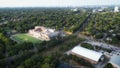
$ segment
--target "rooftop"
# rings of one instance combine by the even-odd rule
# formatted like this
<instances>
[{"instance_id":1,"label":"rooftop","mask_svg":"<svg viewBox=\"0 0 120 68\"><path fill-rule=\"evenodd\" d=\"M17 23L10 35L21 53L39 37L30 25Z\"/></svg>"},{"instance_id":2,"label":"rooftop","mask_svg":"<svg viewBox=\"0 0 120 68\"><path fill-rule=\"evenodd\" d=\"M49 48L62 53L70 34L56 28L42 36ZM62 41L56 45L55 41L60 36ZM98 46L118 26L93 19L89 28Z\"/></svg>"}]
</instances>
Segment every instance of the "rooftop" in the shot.
<instances>
[{"instance_id":1,"label":"rooftop","mask_svg":"<svg viewBox=\"0 0 120 68\"><path fill-rule=\"evenodd\" d=\"M85 57L87 58L95 61L98 62L101 57L103 54L95 51L91 50L81 47L79 45L75 47L72 49L72 52Z\"/></svg>"}]
</instances>

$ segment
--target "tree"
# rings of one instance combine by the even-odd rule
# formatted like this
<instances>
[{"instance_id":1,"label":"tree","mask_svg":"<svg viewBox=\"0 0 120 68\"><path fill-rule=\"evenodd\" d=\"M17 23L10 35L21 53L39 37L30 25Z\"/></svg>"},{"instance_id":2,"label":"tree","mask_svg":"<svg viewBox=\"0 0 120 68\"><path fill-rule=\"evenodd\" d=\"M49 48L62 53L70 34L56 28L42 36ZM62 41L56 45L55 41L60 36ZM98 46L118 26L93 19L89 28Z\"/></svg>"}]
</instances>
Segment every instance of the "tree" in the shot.
<instances>
[{"instance_id":1,"label":"tree","mask_svg":"<svg viewBox=\"0 0 120 68\"><path fill-rule=\"evenodd\" d=\"M51 64L46 63L44 64L42 64L41 68L51 68L50 65Z\"/></svg>"},{"instance_id":2,"label":"tree","mask_svg":"<svg viewBox=\"0 0 120 68\"><path fill-rule=\"evenodd\" d=\"M107 64L107 66L106 64L104 68L114 68L112 64L110 63Z\"/></svg>"},{"instance_id":3,"label":"tree","mask_svg":"<svg viewBox=\"0 0 120 68\"><path fill-rule=\"evenodd\" d=\"M94 50L94 48L91 44L85 43L83 43L79 46L81 46L88 49Z\"/></svg>"}]
</instances>

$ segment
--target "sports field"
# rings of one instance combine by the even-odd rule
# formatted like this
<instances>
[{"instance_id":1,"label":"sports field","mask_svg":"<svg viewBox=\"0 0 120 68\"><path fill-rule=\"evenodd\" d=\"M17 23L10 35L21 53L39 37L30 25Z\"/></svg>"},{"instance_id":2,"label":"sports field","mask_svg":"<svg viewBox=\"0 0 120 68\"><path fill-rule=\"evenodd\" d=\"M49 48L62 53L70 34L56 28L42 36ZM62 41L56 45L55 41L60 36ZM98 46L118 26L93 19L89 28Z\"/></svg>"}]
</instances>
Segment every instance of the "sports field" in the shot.
<instances>
[{"instance_id":1,"label":"sports field","mask_svg":"<svg viewBox=\"0 0 120 68\"><path fill-rule=\"evenodd\" d=\"M25 34L17 34L12 36L11 39L13 39L15 41L20 42L18 43L26 42L39 43L43 42L42 41L38 39L28 35L29 34L23 33Z\"/></svg>"}]
</instances>

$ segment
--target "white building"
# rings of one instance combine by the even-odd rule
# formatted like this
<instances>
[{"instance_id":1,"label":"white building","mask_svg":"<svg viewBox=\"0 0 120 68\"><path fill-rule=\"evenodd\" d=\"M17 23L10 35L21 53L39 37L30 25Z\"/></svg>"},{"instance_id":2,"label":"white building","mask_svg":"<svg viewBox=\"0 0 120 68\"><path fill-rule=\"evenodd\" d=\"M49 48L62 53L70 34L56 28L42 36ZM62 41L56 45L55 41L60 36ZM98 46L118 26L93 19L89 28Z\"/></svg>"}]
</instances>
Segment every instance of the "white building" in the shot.
<instances>
[{"instance_id":1,"label":"white building","mask_svg":"<svg viewBox=\"0 0 120 68\"><path fill-rule=\"evenodd\" d=\"M79 10L76 8L70 10L73 11L75 12Z\"/></svg>"},{"instance_id":2,"label":"white building","mask_svg":"<svg viewBox=\"0 0 120 68\"><path fill-rule=\"evenodd\" d=\"M98 12L103 12L103 9L101 8L102 9L98 9Z\"/></svg>"},{"instance_id":3,"label":"white building","mask_svg":"<svg viewBox=\"0 0 120 68\"><path fill-rule=\"evenodd\" d=\"M100 61L98 60L103 60L104 58L103 54L95 51L84 48L78 45L78 46L75 47L71 50L71 54L74 55L79 56L77 57L83 58L83 59L88 61L94 64L96 64Z\"/></svg>"},{"instance_id":4,"label":"white building","mask_svg":"<svg viewBox=\"0 0 120 68\"><path fill-rule=\"evenodd\" d=\"M119 8L120 7L116 6L115 5L114 12L119 12Z\"/></svg>"},{"instance_id":5,"label":"white building","mask_svg":"<svg viewBox=\"0 0 120 68\"><path fill-rule=\"evenodd\" d=\"M46 28L42 26L37 26L33 29L29 30L29 32L28 33L34 37L39 39L42 40L47 40L45 41L50 40L50 38L54 37L59 35L59 32L57 31L55 31L55 29Z\"/></svg>"}]
</instances>

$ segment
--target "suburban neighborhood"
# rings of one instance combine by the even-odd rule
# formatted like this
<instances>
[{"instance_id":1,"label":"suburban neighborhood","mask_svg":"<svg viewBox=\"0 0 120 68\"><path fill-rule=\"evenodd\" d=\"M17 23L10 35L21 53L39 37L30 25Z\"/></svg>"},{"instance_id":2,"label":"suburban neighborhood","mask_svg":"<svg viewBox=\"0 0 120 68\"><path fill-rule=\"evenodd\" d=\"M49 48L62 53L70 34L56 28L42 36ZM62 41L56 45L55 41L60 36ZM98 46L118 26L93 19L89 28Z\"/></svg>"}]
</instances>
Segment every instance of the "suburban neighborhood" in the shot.
<instances>
[{"instance_id":1,"label":"suburban neighborhood","mask_svg":"<svg viewBox=\"0 0 120 68\"><path fill-rule=\"evenodd\" d=\"M37 1L29 0L0 0L0 68L120 68L120 1L118 0L35 0Z\"/></svg>"}]
</instances>

